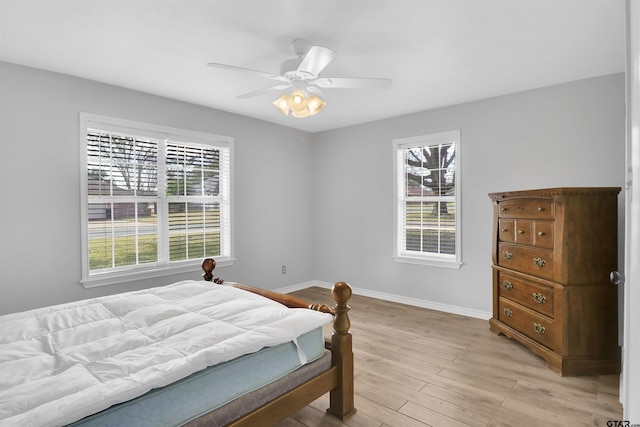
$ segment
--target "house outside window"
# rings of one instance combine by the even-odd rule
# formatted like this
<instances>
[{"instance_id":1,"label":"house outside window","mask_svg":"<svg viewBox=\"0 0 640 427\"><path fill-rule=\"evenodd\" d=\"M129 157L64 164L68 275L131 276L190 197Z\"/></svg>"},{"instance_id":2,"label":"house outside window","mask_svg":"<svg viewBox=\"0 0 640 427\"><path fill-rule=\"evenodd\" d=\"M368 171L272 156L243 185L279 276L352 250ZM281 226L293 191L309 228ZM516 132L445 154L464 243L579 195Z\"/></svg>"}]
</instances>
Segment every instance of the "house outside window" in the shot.
<instances>
[{"instance_id":1,"label":"house outside window","mask_svg":"<svg viewBox=\"0 0 640 427\"><path fill-rule=\"evenodd\" d=\"M151 277L150 275L172 274L191 270L206 257L213 257L220 266L233 263L231 216L231 160L233 140L228 137L92 115L82 113L80 125L82 183L81 188L83 263L82 284L87 287Z\"/></svg>"},{"instance_id":2,"label":"house outside window","mask_svg":"<svg viewBox=\"0 0 640 427\"><path fill-rule=\"evenodd\" d=\"M394 162L394 222L394 253L393 257L395 261L453 268L461 268L460 169L460 132L456 130L447 132L393 140Z\"/></svg>"}]
</instances>

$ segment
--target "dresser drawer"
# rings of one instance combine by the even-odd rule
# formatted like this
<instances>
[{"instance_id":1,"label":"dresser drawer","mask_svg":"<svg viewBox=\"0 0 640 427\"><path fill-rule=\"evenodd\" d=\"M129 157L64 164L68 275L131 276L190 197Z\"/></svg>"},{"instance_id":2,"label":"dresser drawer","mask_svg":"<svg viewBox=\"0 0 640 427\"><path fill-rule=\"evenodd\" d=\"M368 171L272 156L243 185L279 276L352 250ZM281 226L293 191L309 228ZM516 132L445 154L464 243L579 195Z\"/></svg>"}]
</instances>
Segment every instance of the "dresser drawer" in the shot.
<instances>
[{"instance_id":1,"label":"dresser drawer","mask_svg":"<svg viewBox=\"0 0 640 427\"><path fill-rule=\"evenodd\" d=\"M523 246L501 242L498 249L497 259L500 266L546 279L553 279L553 251L549 250Z\"/></svg>"},{"instance_id":2,"label":"dresser drawer","mask_svg":"<svg viewBox=\"0 0 640 427\"><path fill-rule=\"evenodd\" d=\"M533 231L533 221L528 219L514 219L514 227L515 243L526 245L531 245L533 242L532 229Z\"/></svg>"},{"instance_id":3,"label":"dresser drawer","mask_svg":"<svg viewBox=\"0 0 640 427\"><path fill-rule=\"evenodd\" d=\"M498 202L498 214L500 218L511 218L552 219L554 216L554 207L552 199L540 198L529 198L525 199L506 200Z\"/></svg>"},{"instance_id":4,"label":"dresser drawer","mask_svg":"<svg viewBox=\"0 0 640 427\"><path fill-rule=\"evenodd\" d=\"M499 222L498 238L500 241L511 242L515 242L515 219L500 219Z\"/></svg>"},{"instance_id":5,"label":"dresser drawer","mask_svg":"<svg viewBox=\"0 0 640 427\"><path fill-rule=\"evenodd\" d=\"M498 271L496 276L498 295L550 317L554 318L554 288L543 284L536 283L502 271Z\"/></svg>"},{"instance_id":6,"label":"dresser drawer","mask_svg":"<svg viewBox=\"0 0 640 427\"><path fill-rule=\"evenodd\" d=\"M537 247L543 248L552 249L554 244L554 221L537 220L533 222L532 233L533 241L533 245Z\"/></svg>"},{"instance_id":7,"label":"dresser drawer","mask_svg":"<svg viewBox=\"0 0 640 427\"><path fill-rule=\"evenodd\" d=\"M501 297L499 300L499 321L507 325L556 352L560 351L560 344L561 332L560 323L525 308L507 299Z\"/></svg>"}]
</instances>

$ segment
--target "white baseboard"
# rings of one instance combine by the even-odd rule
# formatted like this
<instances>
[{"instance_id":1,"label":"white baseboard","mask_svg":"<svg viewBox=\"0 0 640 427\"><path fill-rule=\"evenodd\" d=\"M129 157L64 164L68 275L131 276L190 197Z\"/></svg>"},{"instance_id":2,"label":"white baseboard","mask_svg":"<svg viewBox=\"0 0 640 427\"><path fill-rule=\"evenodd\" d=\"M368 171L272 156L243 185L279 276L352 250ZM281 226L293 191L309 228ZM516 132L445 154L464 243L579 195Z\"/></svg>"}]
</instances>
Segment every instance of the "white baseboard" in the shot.
<instances>
[{"instance_id":1,"label":"white baseboard","mask_svg":"<svg viewBox=\"0 0 640 427\"><path fill-rule=\"evenodd\" d=\"M459 315L486 320L491 319L492 313L463 307L409 297L400 296L387 293L357 288L352 287L353 293L359 295L419 307ZM333 283L315 280L313 280L283 288L277 289L276 292L285 293L293 292L315 286L327 289L332 289Z\"/></svg>"},{"instance_id":2,"label":"white baseboard","mask_svg":"<svg viewBox=\"0 0 640 427\"><path fill-rule=\"evenodd\" d=\"M312 281L304 282L281 288L274 290L276 292L286 294L297 291L305 289L310 287L317 286L329 289L331 290L332 284L326 287L327 282Z\"/></svg>"}]
</instances>

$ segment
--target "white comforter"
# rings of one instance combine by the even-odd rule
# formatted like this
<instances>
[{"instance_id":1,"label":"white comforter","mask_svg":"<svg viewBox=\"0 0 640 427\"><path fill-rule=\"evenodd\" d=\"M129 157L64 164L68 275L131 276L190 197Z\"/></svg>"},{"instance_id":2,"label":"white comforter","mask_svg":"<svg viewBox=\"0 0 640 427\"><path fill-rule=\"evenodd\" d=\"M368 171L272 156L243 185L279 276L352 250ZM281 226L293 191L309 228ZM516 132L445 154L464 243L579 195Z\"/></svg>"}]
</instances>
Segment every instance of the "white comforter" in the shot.
<instances>
[{"instance_id":1,"label":"white comforter","mask_svg":"<svg viewBox=\"0 0 640 427\"><path fill-rule=\"evenodd\" d=\"M295 341L296 337L330 321L331 315L303 309L290 309L259 296L235 288L194 281L184 281L172 285L0 316L0 426L32 426L63 425L173 382L205 368L283 342Z\"/></svg>"}]
</instances>

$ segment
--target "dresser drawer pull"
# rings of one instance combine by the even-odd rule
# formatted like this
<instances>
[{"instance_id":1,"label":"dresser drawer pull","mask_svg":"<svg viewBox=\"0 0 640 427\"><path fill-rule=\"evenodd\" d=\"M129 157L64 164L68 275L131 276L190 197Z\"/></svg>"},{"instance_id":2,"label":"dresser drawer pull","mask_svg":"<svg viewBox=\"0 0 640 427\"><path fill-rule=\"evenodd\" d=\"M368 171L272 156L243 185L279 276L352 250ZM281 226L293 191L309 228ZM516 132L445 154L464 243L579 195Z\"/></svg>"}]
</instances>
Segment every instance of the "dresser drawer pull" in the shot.
<instances>
[{"instance_id":1,"label":"dresser drawer pull","mask_svg":"<svg viewBox=\"0 0 640 427\"><path fill-rule=\"evenodd\" d=\"M538 323L533 323L533 327L534 331L540 334L544 334L546 330L545 327Z\"/></svg>"},{"instance_id":2,"label":"dresser drawer pull","mask_svg":"<svg viewBox=\"0 0 640 427\"><path fill-rule=\"evenodd\" d=\"M507 210L507 208L506 207L502 207L501 210L502 212L506 212Z\"/></svg>"},{"instance_id":3,"label":"dresser drawer pull","mask_svg":"<svg viewBox=\"0 0 640 427\"><path fill-rule=\"evenodd\" d=\"M546 263L547 262L543 259L538 257L539 258L533 258L533 262L536 266L540 267L544 267Z\"/></svg>"},{"instance_id":4,"label":"dresser drawer pull","mask_svg":"<svg viewBox=\"0 0 640 427\"><path fill-rule=\"evenodd\" d=\"M539 237L540 236L544 236L545 234L545 232L541 231L537 233Z\"/></svg>"},{"instance_id":5,"label":"dresser drawer pull","mask_svg":"<svg viewBox=\"0 0 640 427\"><path fill-rule=\"evenodd\" d=\"M536 302L540 304L544 304L546 301L546 296L543 295L539 293L535 293L534 291L533 296L533 298Z\"/></svg>"},{"instance_id":6,"label":"dresser drawer pull","mask_svg":"<svg viewBox=\"0 0 640 427\"><path fill-rule=\"evenodd\" d=\"M525 234L525 231L521 229L519 231L518 229L518 234L522 235Z\"/></svg>"},{"instance_id":7,"label":"dresser drawer pull","mask_svg":"<svg viewBox=\"0 0 640 427\"><path fill-rule=\"evenodd\" d=\"M543 207L538 207L538 211L541 212L545 210L545 208Z\"/></svg>"},{"instance_id":8,"label":"dresser drawer pull","mask_svg":"<svg viewBox=\"0 0 640 427\"><path fill-rule=\"evenodd\" d=\"M502 232L506 232L510 231L506 228L502 229Z\"/></svg>"},{"instance_id":9,"label":"dresser drawer pull","mask_svg":"<svg viewBox=\"0 0 640 427\"><path fill-rule=\"evenodd\" d=\"M513 287L512 282L508 281L510 280L505 280L503 283L504 288L508 290L511 290Z\"/></svg>"},{"instance_id":10,"label":"dresser drawer pull","mask_svg":"<svg viewBox=\"0 0 640 427\"><path fill-rule=\"evenodd\" d=\"M513 254L507 251L504 251L502 255L503 255L503 258L509 260L507 259L511 259L513 255L511 255Z\"/></svg>"},{"instance_id":11,"label":"dresser drawer pull","mask_svg":"<svg viewBox=\"0 0 640 427\"><path fill-rule=\"evenodd\" d=\"M508 317L512 317L513 313L512 312L509 308L504 308L503 311L504 315Z\"/></svg>"}]
</instances>

